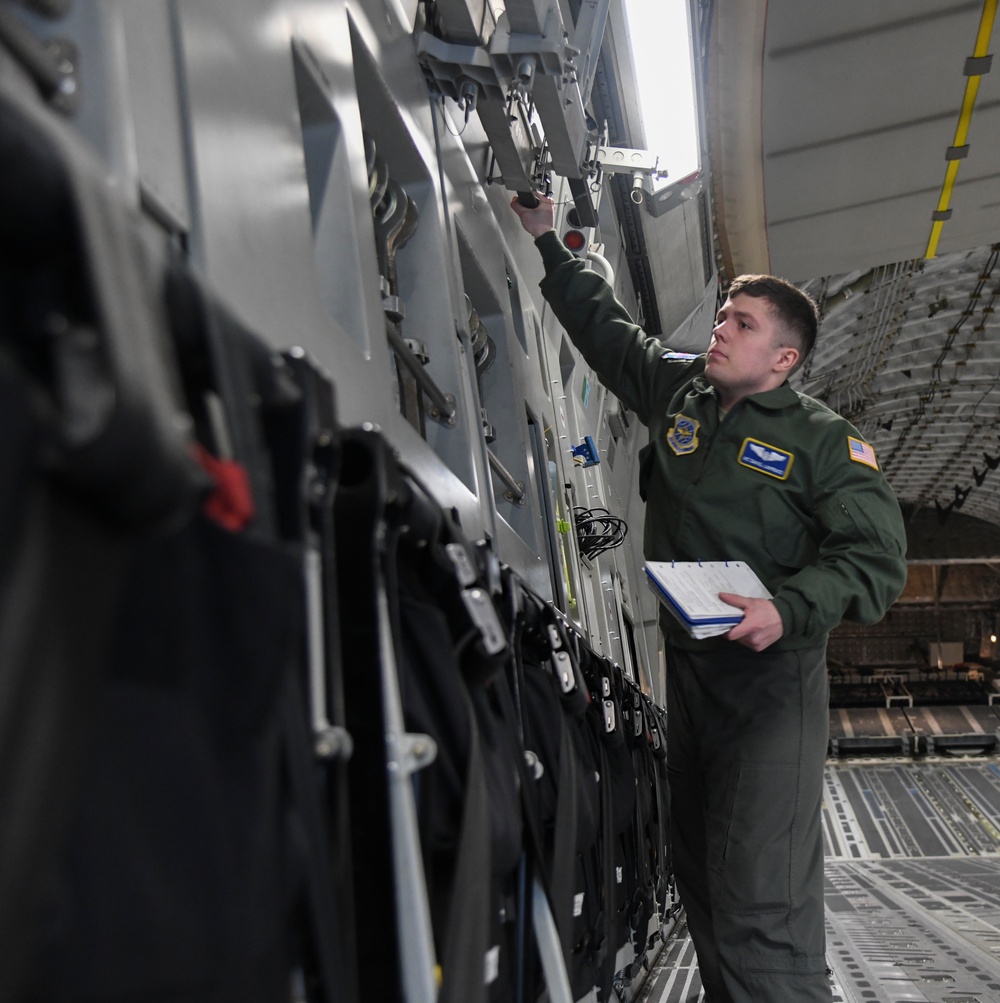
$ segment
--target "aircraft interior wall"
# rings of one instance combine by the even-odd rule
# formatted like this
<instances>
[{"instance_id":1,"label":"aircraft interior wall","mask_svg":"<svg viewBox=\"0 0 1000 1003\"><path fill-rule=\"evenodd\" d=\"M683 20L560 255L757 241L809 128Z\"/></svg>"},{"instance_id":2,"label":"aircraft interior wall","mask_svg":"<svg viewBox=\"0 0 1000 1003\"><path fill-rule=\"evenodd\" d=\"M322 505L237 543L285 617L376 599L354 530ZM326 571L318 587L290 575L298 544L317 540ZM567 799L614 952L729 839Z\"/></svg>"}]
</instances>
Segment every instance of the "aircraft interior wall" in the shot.
<instances>
[{"instance_id":1,"label":"aircraft interior wall","mask_svg":"<svg viewBox=\"0 0 1000 1003\"><path fill-rule=\"evenodd\" d=\"M657 600L645 584L637 462L648 433L575 349L539 292L542 259L509 207L516 193L547 187L557 204L557 230L580 229L585 253L632 314L677 351L703 351L730 258L754 261L755 176L735 171L724 143L709 176L653 189L659 161L645 150L622 4L551 0L0 0L0 1000L16 1003L356 1003L690 1002L704 997L672 876L666 774L666 674ZM976 519L952 539L966 494L956 482L953 503L908 511L911 563L906 593L878 625L837 627L828 647L833 699L823 815L830 974L839 1003L879 998L998 1000L1000 801L996 562L995 529ZM842 280L821 279L831 374L856 350L848 317L877 284L862 270ZM690 2L697 89L711 49L766 9ZM747 68L728 64L713 82L725 101ZM946 295L926 287L913 313L949 309ZM836 46L870 38L853 30L833 34ZM719 122L742 122L735 101ZM939 355L931 333L920 358Z\"/></svg>"},{"instance_id":2,"label":"aircraft interior wall","mask_svg":"<svg viewBox=\"0 0 1000 1003\"><path fill-rule=\"evenodd\" d=\"M12 681L43 665L53 701L12 700L44 733L62 736L7 772L5 815L16 793L34 788L1 866L20 875L4 908L6 998L235 999L521 999L540 984L557 1000L636 995L675 907L666 857L663 773L647 737L660 746L662 678L653 599L644 586L634 468L644 432L572 347L540 296L541 258L515 219L480 116L431 91L413 43L427 10L415 1L94 2L0 7L0 98L4 114L5 298L7 405L51 443L47 453L25 432L12 525L19 536L1 580L9 602L0 629ZM528 813L503 877L454 895L488 903L458 917L441 903L440 870L469 866L475 855L443 864L426 845L430 761L444 770L454 732L474 732L466 794L499 869L502 826L483 801L510 786L600 776L592 856L576 855L599 921L570 867L547 872ZM395 590L424 609L426 625L456 615L478 641L457 634L460 720L444 719L436 743L417 727L413 694L424 671L418 629ZM563 769L525 747L524 693L505 704L495 673L514 672L515 636L522 685L542 644L545 686L562 686ZM61 267L74 291L42 302L60 360L59 330L98 332L60 384L27 346L36 318L22 291ZM258 681L215 678L218 664L186 637L224 629L201 621L196 605L224 609L238 651L244 618L259 632ZM207 909L205 937L172 935L197 884L187 880L214 853L248 919L239 931ZM594 239L623 301L638 308L608 192ZM644 801L612 834L610 778L620 766ZM586 512L625 515L590 553L573 525ZM113 858L138 886L146 913L129 929ZM85 545L65 551L66 575L29 544L55 548L77 519ZM442 568L420 563L439 548L455 565L436 597L421 590ZM213 788L232 841L204 828ZM488 948L470 965L448 937L467 920L466 952ZM214 981L250 955L263 962L222 987ZM150 498L128 509L134 481L144 467ZM567 182L552 178L561 218L574 198ZM290 892L274 869L279 857L300 882ZM128 459L104 434L110 426L132 449ZM73 614L65 582L89 597ZM237 729L223 753L209 733ZM72 436L101 455L89 467ZM462 610L446 605L458 575ZM473 3L468 11L492 22L497 12ZM77 769L59 768L79 741ZM472 988L452 974L486 973ZM629 730L628 747L601 741ZM94 563L108 535L106 568ZM43 620L66 646L49 643Z\"/></svg>"}]
</instances>

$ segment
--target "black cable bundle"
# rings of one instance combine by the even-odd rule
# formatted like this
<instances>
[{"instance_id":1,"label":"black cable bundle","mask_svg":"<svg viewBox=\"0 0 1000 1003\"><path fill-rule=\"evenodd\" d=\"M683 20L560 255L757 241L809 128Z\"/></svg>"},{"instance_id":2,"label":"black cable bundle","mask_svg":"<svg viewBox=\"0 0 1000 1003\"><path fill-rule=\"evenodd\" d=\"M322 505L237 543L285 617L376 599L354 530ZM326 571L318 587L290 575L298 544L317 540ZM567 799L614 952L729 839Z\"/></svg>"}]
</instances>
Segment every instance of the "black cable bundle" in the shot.
<instances>
[{"instance_id":1,"label":"black cable bundle","mask_svg":"<svg viewBox=\"0 0 1000 1003\"><path fill-rule=\"evenodd\" d=\"M579 550L588 559L592 560L605 551L621 546L625 539L628 529L627 525L623 519L613 516L605 508L595 508L589 509L578 507L573 509Z\"/></svg>"}]
</instances>

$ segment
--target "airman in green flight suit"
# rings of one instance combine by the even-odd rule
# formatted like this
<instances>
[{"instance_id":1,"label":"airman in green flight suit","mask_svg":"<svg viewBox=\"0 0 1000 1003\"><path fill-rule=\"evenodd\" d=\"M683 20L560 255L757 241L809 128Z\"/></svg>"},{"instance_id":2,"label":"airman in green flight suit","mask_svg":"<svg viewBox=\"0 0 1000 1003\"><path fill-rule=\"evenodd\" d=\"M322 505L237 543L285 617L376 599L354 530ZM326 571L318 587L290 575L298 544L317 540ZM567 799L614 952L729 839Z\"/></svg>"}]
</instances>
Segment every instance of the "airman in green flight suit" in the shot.
<instances>
[{"instance_id":1,"label":"airman in green flight suit","mask_svg":"<svg viewBox=\"0 0 1000 1003\"><path fill-rule=\"evenodd\" d=\"M869 444L851 424L818 401L792 389L787 381L813 348L819 321L815 303L793 285L771 276L741 276L730 285L705 355L681 359L635 325L604 279L566 249L553 228L553 202L542 195L534 208L511 204L541 253L546 273L540 289L560 322L605 385L648 427L650 438L640 461L640 489L646 504L643 551L647 560L741 560L751 565L773 596L769 600L722 593L722 599L744 612L742 620L722 637L693 640L666 612L661 620L667 644L668 765L675 874L709 1003L827 1003L832 998L825 958L821 814L823 775L829 728L826 644L829 631L844 618L867 624L879 620L906 584L905 533L899 507Z\"/></svg>"}]
</instances>

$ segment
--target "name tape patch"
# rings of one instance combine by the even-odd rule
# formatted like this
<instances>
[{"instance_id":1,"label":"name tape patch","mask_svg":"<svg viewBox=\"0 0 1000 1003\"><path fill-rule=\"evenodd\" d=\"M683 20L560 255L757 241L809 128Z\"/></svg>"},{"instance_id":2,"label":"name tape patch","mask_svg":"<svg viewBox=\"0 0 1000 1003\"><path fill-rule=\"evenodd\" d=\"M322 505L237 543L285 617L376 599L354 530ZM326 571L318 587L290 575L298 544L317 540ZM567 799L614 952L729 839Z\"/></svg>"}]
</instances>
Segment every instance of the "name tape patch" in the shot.
<instances>
[{"instance_id":1,"label":"name tape patch","mask_svg":"<svg viewBox=\"0 0 1000 1003\"><path fill-rule=\"evenodd\" d=\"M862 440L849 436L847 437L850 459L853 461L865 464L877 470L879 469L876 457L872 446Z\"/></svg>"},{"instance_id":2,"label":"name tape patch","mask_svg":"<svg viewBox=\"0 0 1000 1003\"><path fill-rule=\"evenodd\" d=\"M792 453L755 439L748 437L744 441L738 457L738 462L742 465L780 480L788 479L794 458Z\"/></svg>"}]
</instances>

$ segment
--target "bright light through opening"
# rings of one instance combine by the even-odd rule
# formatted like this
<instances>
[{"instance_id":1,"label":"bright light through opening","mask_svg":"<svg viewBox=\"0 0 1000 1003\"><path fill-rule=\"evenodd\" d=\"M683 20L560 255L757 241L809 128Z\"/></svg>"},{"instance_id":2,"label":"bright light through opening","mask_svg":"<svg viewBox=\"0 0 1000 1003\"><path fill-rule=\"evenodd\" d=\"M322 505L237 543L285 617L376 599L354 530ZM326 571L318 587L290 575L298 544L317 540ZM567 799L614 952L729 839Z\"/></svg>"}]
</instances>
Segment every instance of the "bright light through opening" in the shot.
<instances>
[{"instance_id":1,"label":"bright light through opening","mask_svg":"<svg viewBox=\"0 0 1000 1003\"><path fill-rule=\"evenodd\" d=\"M645 136L645 148L659 155L661 165L667 168L668 178L657 183L657 187L674 182L698 169L699 160L692 64L692 49L688 16L688 0L624 0Z\"/></svg>"}]
</instances>

